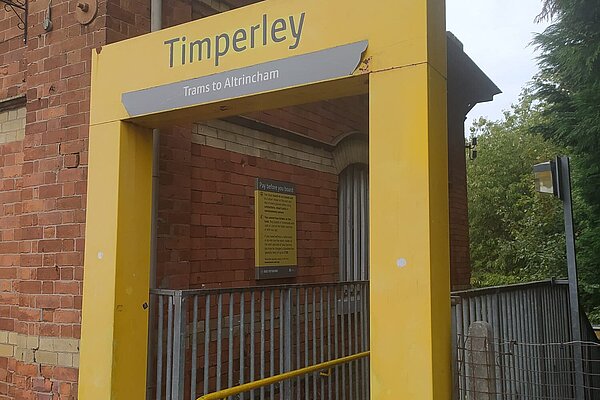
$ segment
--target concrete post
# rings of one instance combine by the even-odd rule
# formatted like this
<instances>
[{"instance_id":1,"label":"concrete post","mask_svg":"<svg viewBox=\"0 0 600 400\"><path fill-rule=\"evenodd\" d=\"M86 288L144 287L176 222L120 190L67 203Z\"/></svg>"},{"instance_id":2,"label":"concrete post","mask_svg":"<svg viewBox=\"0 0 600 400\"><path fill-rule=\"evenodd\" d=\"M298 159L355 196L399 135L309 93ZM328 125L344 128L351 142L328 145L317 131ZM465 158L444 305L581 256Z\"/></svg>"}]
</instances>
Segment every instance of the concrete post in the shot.
<instances>
[{"instance_id":1,"label":"concrete post","mask_svg":"<svg viewBox=\"0 0 600 400\"><path fill-rule=\"evenodd\" d=\"M496 376L495 365L495 361L494 340L492 327L489 323L481 321L475 321L469 326L466 348L467 352L466 359L467 398L471 400L491 400L496 398L495 388L496 390L495 380Z\"/></svg>"}]
</instances>

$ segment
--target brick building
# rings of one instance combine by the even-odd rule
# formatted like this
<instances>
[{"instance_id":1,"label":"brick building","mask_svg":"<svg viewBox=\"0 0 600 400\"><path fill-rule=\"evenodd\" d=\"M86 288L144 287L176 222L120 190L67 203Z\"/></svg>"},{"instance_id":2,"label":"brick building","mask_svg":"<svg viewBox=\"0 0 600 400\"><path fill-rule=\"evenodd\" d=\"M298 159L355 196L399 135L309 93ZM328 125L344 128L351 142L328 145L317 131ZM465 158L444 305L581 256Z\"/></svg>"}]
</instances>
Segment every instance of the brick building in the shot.
<instances>
[{"instance_id":1,"label":"brick building","mask_svg":"<svg viewBox=\"0 0 600 400\"><path fill-rule=\"evenodd\" d=\"M76 399L81 318L84 238L86 215L88 129L90 103L91 53L104 45L147 33L150 29L150 2L135 0L100 0L90 23L80 23L84 3L93 11L96 1L29 0L26 32L22 30L23 11L0 8L0 399ZM367 207L364 195L368 171L368 98L358 96L163 129L160 134L160 155L156 287L170 288L213 286L244 286L262 283L254 280L254 181L258 177L291 182L296 185L298 206L298 276L290 282L320 282L348 279L369 269L355 255L339 249L345 244L341 212L348 203ZM458 41L449 35L449 170L452 276L453 288L462 288L469 285L468 237L463 123L466 112L477 102L490 100L498 90L464 53ZM166 0L163 5L163 22L167 27L255 2L251 0ZM46 18L52 21L52 29L43 29ZM288 279L268 283L289 283Z\"/></svg>"}]
</instances>

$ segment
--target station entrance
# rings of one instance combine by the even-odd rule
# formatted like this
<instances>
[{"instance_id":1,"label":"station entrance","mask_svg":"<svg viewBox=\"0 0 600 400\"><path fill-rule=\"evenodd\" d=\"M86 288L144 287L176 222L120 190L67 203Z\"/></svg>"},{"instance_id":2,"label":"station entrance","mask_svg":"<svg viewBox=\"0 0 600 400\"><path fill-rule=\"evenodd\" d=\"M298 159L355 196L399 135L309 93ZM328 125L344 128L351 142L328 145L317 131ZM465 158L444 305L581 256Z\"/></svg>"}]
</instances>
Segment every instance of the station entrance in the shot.
<instances>
[{"instance_id":1,"label":"station entrance","mask_svg":"<svg viewBox=\"0 0 600 400\"><path fill-rule=\"evenodd\" d=\"M255 361L253 379L297 369L292 357L284 356L300 350L308 365L317 361L348 363L347 381L340 387L376 399L419 398L450 398L448 151L446 95L446 43L443 1L396 1L366 9L361 1L267 1L104 47L93 55L89 177L82 333L79 389L81 398L144 398L148 379L148 329L150 312L157 311L156 321L167 326L205 326L191 337L167 333L157 343L175 349L197 346L195 334L211 335L214 328L224 336L213 345L228 346L228 353L216 352L214 375L211 360L196 348L198 355L165 367L164 376L174 377L164 393L173 393L173 386L185 382L191 394L215 390L240 384L240 358ZM228 283L251 280L236 269L220 270L232 254L242 257L246 267L249 252L234 249L233 238L246 247L250 236L222 238L226 218L231 223L236 216L203 211L226 206L210 185L231 196L254 197L254 217L241 216L237 222L251 224L235 234L255 234L253 276L264 286L260 273L282 273L268 278L282 280L326 272L351 283L329 286L307 279L301 289L280 280L278 289L265 288L252 292L187 294L154 291L153 296L172 296L149 309L152 166L152 129L199 121L193 138L200 147L200 163L213 159L215 169L200 165L197 171L207 190L200 190L199 236L206 246L214 239L215 248L198 249L205 267L214 256L215 271L199 269L198 284L211 274ZM368 142L363 131L347 132L329 151L337 187L316 187L315 182L328 180L324 171L246 154L248 143L232 142L219 149L219 132L239 129L241 116L336 99L358 99L368 110ZM273 258L257 256L257 196L259 177L267 187L282 187L279 199L295 196L297 254L287 247L290 263L273 266ZM333 159L343 146L359 148L357 160L337 171ZM249 172L243 180L227 184L225 175L213 172L236 163ZM294 150L294 158L316 164L322 162L308 148L317 146L311 141ZM289 151L290 140L277 138L288 129L280 126L280 132L265 132L275 138L265 151ZM261 119L248 117L235 139L255 137ZM337 248L327 257L323 245L332 234L322 228L329 224L335 226ZM300 263L308 250L324 267L303 270ZM303 380L305 395L329 390L314 380ZM193 370L205 377L201 389L185 377ZM242 344L234 335L241 327L254 337ZM331 221L300 221L311 212L320 219L329 212ZM259 164L269 161L269 170L282 172L262 177ZM332 365L326 364L305 373L327 374ZM295 336L285 332L300 321L305 324ZM360 157L368 150L368 174ZM300 224L315 236L301 237ZM278 70L259 82L252 77ZM311 248L301 249L301 240L312 240ZM228 145L236 160L225 157ZM342 228L342 221L350 221L351 229ZM265 335L283 338L268 342ZM326 347L327 339L340 347ZM222 249L228 238L232 248ZM202 345L212 348L211 338ZM325 335L330 326L335 335ZM334 304L324 312L327 301Z\"/></svg>"},{"instance_id":2,"label":"station entrance","mask_svg":"<svg viewBox=\"0 0 600 400\"><path fill-rule=\"evenodd\" d=\"M188 132L191 147L171 165L165 162L160 192L165 194L157 219L169 228L159 228L157 285L151 285L148 387L148 399L177 398L191 399L252 383L256 389L241 391L237 396L251 398L368 398L369 388L368 351L369 347L368 264L368 96L360 95L194 123L190 127L163 130L160 137L167 142ZM337 364L290 378L283 377L328 362ZM258 386L265 378L280 376L281 380L263 387ZM290 198L295 203L293 212L284 208ZM166 142L162 148L166 151L173 146ZM293 223L293 233L285 230ZM290 262L289 251L295 252Z\"/></svg>"},{"instance_id":3,"label":"station entrance","mask_svg":"<svg viewBox=\"0 0 600 400\"><path fill-rule=\"evenodd\" d=\"M148 398L192 398L240 388L239 398L369 398L369 327L368 280L369 274L368 183L368 96L359 95L195 123L185 128L163 130L163 152L173 149L172 137L183 138L192 146L164 163L160 191L164 194L158 220L170 228L162 228L158 246L161 252L156 282L151 288ZM260 263L255 256L262 212L255 202L259 185L278 184L292 192L296 202L295 225L297 258L294 273L283 277L266 279L256 270ZM467 106L494 94L492 86L482 73L467 75L465 66L472 66L454 38L448 34L449 94L449 177L464 172L464 165L451 160L464 156L462 123ZM456 289L466 284L458 273L463 266L451 258L451 286ZM460 195L457 200L450 198L450 222L460 217ZM460 253L461 235L450 232L451 253ZM340 360L338 364L312 372L306 370L331 361ZM463 80L478 80L479 91L468 90ZM280 379L263 387L260 383L274 376ZM302 375L290 378L296 371L302 371Z\"/></svg>"}]
</instances>

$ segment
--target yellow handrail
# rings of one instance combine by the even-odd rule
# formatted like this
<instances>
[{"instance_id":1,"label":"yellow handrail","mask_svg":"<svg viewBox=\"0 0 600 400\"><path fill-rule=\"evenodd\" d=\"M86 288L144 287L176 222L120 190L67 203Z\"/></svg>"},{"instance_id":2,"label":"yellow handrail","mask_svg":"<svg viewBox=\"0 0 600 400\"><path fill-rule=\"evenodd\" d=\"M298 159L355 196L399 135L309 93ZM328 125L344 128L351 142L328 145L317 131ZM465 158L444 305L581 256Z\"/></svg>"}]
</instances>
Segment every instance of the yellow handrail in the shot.
<instances>
[{"instance_id":1,"label":"yellow handrail","mask_svg":"<svg viewBox=\"0 0 600 400\"><path fill-rule=\"evenodd\" d=\"M247 383L222 390L199 397L197 400L218 400L244 392L256 389L288 379L318 371L330 368L337 365L350 362L370 355L370 351L366 351L349 356L336 359L311 366L284 373L270 377Z\"/></svg>"}]
</instances>

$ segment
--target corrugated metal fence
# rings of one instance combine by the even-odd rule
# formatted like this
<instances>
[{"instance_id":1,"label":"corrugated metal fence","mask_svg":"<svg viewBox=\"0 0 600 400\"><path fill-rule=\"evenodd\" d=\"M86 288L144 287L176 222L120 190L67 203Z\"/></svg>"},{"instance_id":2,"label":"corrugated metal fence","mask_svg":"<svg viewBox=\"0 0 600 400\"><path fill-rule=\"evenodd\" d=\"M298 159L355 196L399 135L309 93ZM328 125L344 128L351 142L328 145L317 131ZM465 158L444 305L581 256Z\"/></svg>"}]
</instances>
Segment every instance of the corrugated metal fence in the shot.
<instances>
[{"instance_id":1,"label":"corrugated metal fence","mask_svg":"<svg viewBox=\"0 0 600 400\"><path fill-rule=\"evenodd\" d=\"M584 353L584 374L586 399L600 398L600 348L593 330L586 316L581 312L583 343L573 343L571 338L568 287L568 281L545 281L524 284L464 291L453 293L452 315L454 344L453 351L455 370L454 399L574 399L574 373L573 352L574 346L582 346ZM490 344L494 354L494 388L484 397L478 397L469 381L473 376L474 366L469 364L468 352L471 348L468 333L469 326L476 321L484 321L490 324L493 332L494 342Z\"/></svg>"}]
</instances>

